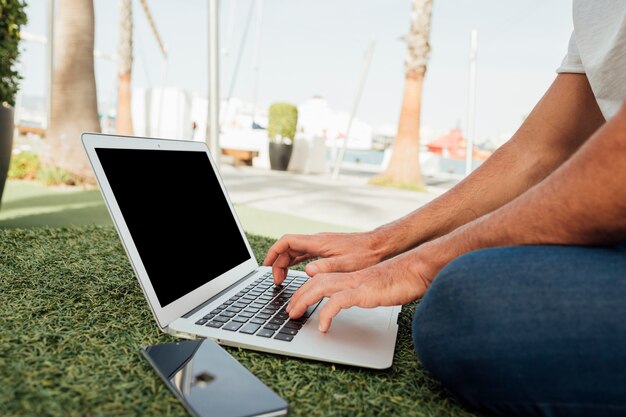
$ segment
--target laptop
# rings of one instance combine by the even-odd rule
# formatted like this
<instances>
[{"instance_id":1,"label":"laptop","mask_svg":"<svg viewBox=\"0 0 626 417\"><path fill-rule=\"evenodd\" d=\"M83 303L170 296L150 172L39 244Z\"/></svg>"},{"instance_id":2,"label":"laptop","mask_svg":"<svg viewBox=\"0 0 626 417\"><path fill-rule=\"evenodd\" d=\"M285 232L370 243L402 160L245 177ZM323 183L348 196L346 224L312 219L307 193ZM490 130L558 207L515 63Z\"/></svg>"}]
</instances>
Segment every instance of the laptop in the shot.
<instances>
[{"instance_id":1,"label":"laptop","mask_svg":"<svg viewBox=\"0 0 626 417\"><path fill-rule=\"evenodd\" d=\"M291 295L310 278L303 272L290 270L284 283L274 287L271 268L259 266L206 144L202 142L130 137L84 133L82 141L111 216L157 324L162 331L185 339L210 338L221 344L277 354L368 368L385 369L392 365L398 328L397 321L401 306L381 307L374 309L352 308L339 312L327 333L318 332L318 314L326 299L310 307L302 318L292 321L284 311Z\"/></svg>"}]
</instances>

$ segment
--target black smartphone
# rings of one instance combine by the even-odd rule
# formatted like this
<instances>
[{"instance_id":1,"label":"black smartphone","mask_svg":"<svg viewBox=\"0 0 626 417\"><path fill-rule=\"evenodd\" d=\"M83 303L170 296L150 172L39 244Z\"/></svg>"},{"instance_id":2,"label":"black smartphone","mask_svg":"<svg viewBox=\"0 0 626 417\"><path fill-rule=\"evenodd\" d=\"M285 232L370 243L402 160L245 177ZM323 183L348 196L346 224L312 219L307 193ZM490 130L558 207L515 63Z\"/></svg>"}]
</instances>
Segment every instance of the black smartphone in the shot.
<instances>
[{"instance_id":1,"label":"black smartphone","mask_svg":"<svg viewBox=\"0 0 626 417\"><path fill-rule=\"evenodd\" d=\"M210 340L183 341L172 343L145 347L140 350L166 384L179 399L192 416L199 417L245 417L260 416L269 417L287 414L288 404L217 344Z\"/></svg>"}]
</instances>

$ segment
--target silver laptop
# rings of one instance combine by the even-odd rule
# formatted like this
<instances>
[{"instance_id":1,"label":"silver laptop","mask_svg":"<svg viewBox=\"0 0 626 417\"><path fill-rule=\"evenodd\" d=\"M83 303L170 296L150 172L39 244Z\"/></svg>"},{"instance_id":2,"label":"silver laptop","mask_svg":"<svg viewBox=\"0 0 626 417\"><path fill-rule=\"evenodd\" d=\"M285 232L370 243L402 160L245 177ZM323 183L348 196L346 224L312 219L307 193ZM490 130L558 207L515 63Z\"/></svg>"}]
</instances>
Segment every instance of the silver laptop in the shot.
<instances>
[{"instance_id":1,"label":"silver laptop","mask_svg":"<svg viewBox=\"0 0 626 417\"><path fill-rule=\"evenodd\" d=\"M107 206L149 305L161 330L185 338L211 338L221 344L304 358L378 369L389 368L392 363L398 327L397 320L401 306L367 309L353 308L340 312L327 333L318 332L318 313L325 300L310 308L302 318L291 321L284 310L292 294L309 278L304 272L290 271L282 286L274 286L270 268L259 266L237 217L207 146L201 142L126 137L85 133L82 140Z\"/></svg>"}]
</instances>

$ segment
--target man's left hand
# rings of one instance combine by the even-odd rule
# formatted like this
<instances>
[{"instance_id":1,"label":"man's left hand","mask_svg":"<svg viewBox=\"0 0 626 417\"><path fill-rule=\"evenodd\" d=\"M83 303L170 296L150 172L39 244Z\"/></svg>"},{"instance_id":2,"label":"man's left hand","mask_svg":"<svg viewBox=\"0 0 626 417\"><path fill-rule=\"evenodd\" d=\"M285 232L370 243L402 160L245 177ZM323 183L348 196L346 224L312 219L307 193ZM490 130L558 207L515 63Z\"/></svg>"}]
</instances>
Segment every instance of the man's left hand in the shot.
<instances>
[{"instance_id":1,"label":"man's left hand","mask_svg":"<svg viewBox=\"0 0 626 417\"><path fill-rule=\"evenodd\" d=\"M329 297L328 301L322 308L319 314L319 331L324 332L328 331L332 320L341 310L355 306L365 308L399 305L410 302L422 297L440 268L429 262L424 262L423 251L419 248L365 269L349 273L324 273L316 275L301 287L293 296L287 308L290 318L297 318L303 315L308 307L316 303L325 297Z\"/></svg>"}]
</instances>

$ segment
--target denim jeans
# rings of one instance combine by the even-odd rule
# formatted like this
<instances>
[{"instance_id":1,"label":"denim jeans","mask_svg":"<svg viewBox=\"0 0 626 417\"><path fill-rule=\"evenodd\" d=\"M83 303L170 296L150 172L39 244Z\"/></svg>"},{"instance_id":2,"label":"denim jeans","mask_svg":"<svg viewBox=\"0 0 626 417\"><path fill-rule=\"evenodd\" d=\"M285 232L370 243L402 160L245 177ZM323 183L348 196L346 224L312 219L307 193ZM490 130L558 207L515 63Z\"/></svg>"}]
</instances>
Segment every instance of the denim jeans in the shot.
<instances>
[{"instance_id":1,"label":"denim jeans","mask_svg":"<svg viewBox=\"0 0 626 417\"><path fill-rule=\"evenodd\" d=\"M527 246L489 249L472 252L456 259L441 271L417 307L413 322L413 337L415 349L424 367L451 392L471 406L491 414L511 416L626 416L626 247Z\"/></svg>"}]
</instances>

